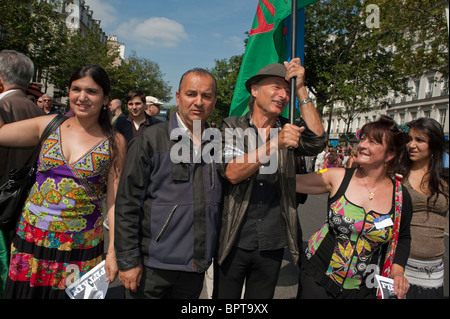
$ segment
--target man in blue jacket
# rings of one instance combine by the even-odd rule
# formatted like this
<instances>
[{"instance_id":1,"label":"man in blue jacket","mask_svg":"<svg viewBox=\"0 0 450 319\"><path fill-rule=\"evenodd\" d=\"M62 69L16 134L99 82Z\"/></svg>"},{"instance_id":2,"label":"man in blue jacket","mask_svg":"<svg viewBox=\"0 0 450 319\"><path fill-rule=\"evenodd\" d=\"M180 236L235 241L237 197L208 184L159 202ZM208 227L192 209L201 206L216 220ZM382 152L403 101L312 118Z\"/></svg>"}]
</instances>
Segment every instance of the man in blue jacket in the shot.
<instances>
[{"instance_id":1,"label":"man in blue jacket","mask_svg":"<svg viewBox=\"0 0 450 319\"><path fill-rule=\"evenodd\" d=\"M138 298L168 298L191 299L198 298L203 288L204 273L211 263L215 249L222 197L222 180L216 169L213 152L207 152L211 143L221 143L220 137L216 142L211 136L203 133L207 125L206 121L213 110L216 100L216 83L211 74L202 69L193 69L183 74L176 96L178 111L174 113L170 120L151 126L130 142L126 163L118 189L115 212L115 248L120 280L127 290L127 297Z\"/></svg>"}]
</instances>

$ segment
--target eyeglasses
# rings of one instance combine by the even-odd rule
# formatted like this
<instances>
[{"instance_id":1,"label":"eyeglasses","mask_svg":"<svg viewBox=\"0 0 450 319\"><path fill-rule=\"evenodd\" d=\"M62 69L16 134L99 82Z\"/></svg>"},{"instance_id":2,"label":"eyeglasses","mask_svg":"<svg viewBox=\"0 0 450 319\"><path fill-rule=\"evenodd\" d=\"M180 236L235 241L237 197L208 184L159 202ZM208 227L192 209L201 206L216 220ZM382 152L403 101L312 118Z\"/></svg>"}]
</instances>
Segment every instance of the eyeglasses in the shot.
<instances>
[{"instance_id":1,"label":"eyeglasses","mask_svg":"<svg viewBox=\"0 0 450 319\"><path fill-rule=\"evenodd\" d=\"M43 100L43 102L49 102L53 100L50 99L47 99Z\"/></svg>"}]
</instances>

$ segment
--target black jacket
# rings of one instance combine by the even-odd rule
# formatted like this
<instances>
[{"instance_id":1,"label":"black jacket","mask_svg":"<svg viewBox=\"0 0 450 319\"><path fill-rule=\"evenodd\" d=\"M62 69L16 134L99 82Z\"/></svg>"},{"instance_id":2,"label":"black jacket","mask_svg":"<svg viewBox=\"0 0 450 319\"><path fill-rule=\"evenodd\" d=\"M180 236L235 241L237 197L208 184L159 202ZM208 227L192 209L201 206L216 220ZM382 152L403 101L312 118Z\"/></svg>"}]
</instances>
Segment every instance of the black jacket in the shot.
<instances>
[{"instance_id":1,"label":"black jacket","mask_svg":"<svg viewBox=\"0 0 450 319\"><path fill-rule=\"evenodd\" d=\"M128 119L132 116L128 115L130 116L119 116L116 121L114 125L120 133L124 136L128 143L133 139L133 125L134 125L131 120ZM144 124L147 128L153 125L154 124L161 122L161 121L155 118L150 116L145 113L146 119L145 123Z\"/></svg>"},{"instance_id":2,"label":"black jacket","mask_svg":"<svg viewBox=\"0 0 450 319\"><path fill-rule=\"evenodd\" d=\"M217 172L215 162L207 163L203 160L191 163L185 162L177 162L171 151L188 150L188 161L192 156L192 140L179 130L175 112L170 120L151 126L130 142L126 162L118 189L115 208L115 247L118 267L122 270L135 267L142 262L148 267L189 272L204 272L211 263L216 244L222 197L222 179ZM210 140L202 140L202 149L213 142Z\"/></svg>"},{"instance_id":3,"label":"black jacket","mask_svg":"<svg viewBox=\"0 0 450 319\"><path fill-rule=\"evenodd\" d=\"M299 246L302 240L301 233L297 211L297 205L295 185L296 165L295 157L303 155L310 156L320 153L326 147L327 137L325 133L320 136L318 136L307 127L303 121L301 125L306 127L299 141L299 147L294 151L289 151L285 149L278 151L278 160L276 170L278 177L281 197L280 202L281 215L289 250L292 257L293 263L297 263L299 259ZM222 214L222 220L217 260L219 264L222 264L233 246L242 226L246 212L248 208L256 177L256 173L252 177L235 185L227 182L224 187L224 208ZM234 116L224 119L221 130L223 135L223 144L224 154L227 154L226 147L234 143L232 140L228 141L226 131L229 129L242 129L242 132L250 128L251 112L249 112L245 115L238 118ZM242 136L235 140L245 141L242 149L243 153L247 153L253 150L249 146L248 140ZM226 163L218 165L222 176L225 176ZM282 126L288 122L285 118L279 117L279 125Z\"/></svg>"}]
</instances>

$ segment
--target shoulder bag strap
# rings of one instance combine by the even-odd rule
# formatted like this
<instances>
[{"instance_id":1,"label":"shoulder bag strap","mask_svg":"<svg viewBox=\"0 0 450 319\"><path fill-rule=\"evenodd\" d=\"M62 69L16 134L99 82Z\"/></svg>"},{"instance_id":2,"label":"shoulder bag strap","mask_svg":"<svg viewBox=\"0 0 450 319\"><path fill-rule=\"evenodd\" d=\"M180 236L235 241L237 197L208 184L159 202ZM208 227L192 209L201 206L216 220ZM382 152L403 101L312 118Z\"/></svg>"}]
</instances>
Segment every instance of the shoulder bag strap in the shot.
<instances>
[{"instance_id":1,"label":"shoulder bag strap","mask_svg":"<svg viewBox=\"0 0 450 319\"><path fill-rule=\"evenodd\" d=\"M59 114L58 115L54 117L50 123L48 124L40 138L38 143L33 150L29 157L25 163L25 165L29 165L35 156L36 152L40 149L41 145L42 142L57 128L66 120L69 118L63 115Z\"/></svg>"},{"instance_id":2,"label":"shoulder bag strap","mask_svg":"<svg viewBox=\"0 0 450 319\"><path fill-rule=\"evenodd\" d=\"M397 246L400 229L403 199L402 184L401 185L402 176L396 174L394 179L395 183L395 209L393 231L393 236L389 244L388 243L387 251L385 256L383 268L380 275L388 278L391 272ZM377 294L377 298L381 300L381 293L379 288Z\"/></svg>"}]
</instances>

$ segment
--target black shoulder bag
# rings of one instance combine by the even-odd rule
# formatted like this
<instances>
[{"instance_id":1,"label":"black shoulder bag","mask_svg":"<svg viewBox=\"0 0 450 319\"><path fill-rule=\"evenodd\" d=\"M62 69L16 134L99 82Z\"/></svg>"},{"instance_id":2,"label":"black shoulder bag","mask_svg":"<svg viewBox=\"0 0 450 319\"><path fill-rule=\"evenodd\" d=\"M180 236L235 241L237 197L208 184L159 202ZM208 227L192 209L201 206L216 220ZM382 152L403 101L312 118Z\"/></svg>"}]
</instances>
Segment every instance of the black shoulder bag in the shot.
<instances>
[{"instance_id":1,"label":"black shoulder bag","mask_svg":"<svg viewBox=\"0 0 450 319\"><path fill-rule=\"evenodd\" d=\"M36 153L40 150L41 144L57 127L68 118L62 115L58 115L53 118L44 131L38 143L24 165L18 169L12 169L9 173L9 179L7 182L0 186L0 229L4 230L8 230L14 227L19 217L26 199L31 188L35 181L36 175L36 166L37 158Z\"/></svg>"}]
</instances>

